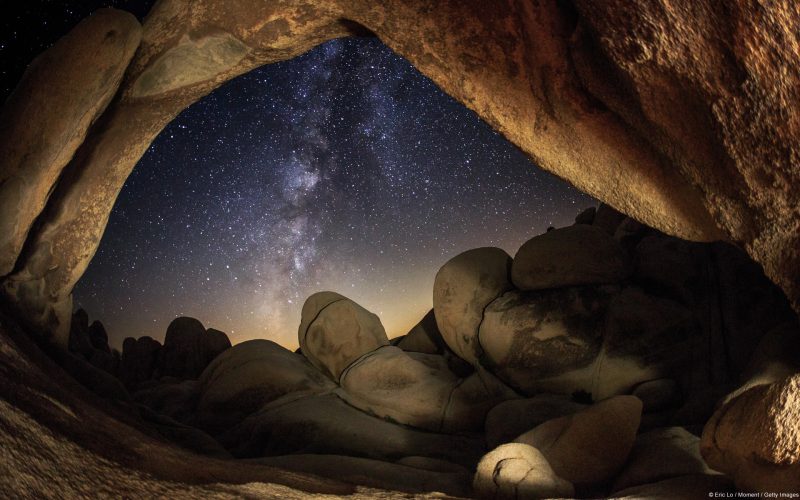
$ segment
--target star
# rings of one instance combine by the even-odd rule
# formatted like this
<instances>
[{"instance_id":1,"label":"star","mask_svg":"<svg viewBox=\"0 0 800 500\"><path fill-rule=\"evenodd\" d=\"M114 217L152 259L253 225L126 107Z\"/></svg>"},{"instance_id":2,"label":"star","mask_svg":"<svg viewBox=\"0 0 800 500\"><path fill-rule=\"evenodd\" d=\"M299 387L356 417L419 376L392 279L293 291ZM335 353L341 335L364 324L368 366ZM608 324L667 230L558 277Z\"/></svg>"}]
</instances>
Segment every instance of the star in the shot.
<instances>
[{"instance_id":1,"label":"star","mask_svg":"<svg viewBox=\"0 0 800 500\"><path fill-rule=\"evenodd\" d=\"M207 326L228 332L233 342L266 337L294 349L303 300L317 290L339 291L379 314L390 336L405 334L431 307L433 278L440 267L457 253L480 246L500 246L512 255L524 241L552 226L566 226L582 208L597 204L594 199L543 171L472 112L448 96L409 63L373 37L333 40L291 60L258 68L222 86L181 113L151 144L121 191L95 258L74 290L74 303L105 323L112 345L120 346L124 337L148 335L162 340L168 324L177 315L195 316ZM95 8L110 5L131 10L141 19L153 2L118 1L71 4L68 8L55 2L30 7L23 22L30 26L45 22L55 38ZM56 39L31 41L37 30L21 29L23 20L8 20L0 46L0 55L16 54L16 65L8 66L9 78L18 79L28 61ZM7 96L13 83L5 78L3 90ZM18 33L31 33L25 41Z\"/></svg>"}]
</instances>

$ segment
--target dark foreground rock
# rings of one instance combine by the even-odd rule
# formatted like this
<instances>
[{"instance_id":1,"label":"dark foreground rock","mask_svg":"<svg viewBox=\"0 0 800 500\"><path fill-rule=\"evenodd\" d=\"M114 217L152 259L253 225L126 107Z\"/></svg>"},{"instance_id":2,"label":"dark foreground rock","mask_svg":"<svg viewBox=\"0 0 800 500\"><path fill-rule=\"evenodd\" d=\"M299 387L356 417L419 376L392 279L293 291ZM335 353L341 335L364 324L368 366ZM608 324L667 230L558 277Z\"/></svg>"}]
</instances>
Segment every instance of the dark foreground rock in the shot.
<instances>
[{"instance_id":1,"label":"dark foreground rock","mask_svg":"<svg viewBox=\"0 0 800 500\"><path fill-rule=\"evenodd\" d=\"M301 397L286 397L270 404L245 419L220 437L221 442L237 456L248 457L282 455L299 453L338 454L392 461L409 456L418 456L436 458L466 466L472 468L484 451L483 438L425 432L398 425L369 415L352 407L333 394Z\"/></svg>"}]
</instances>

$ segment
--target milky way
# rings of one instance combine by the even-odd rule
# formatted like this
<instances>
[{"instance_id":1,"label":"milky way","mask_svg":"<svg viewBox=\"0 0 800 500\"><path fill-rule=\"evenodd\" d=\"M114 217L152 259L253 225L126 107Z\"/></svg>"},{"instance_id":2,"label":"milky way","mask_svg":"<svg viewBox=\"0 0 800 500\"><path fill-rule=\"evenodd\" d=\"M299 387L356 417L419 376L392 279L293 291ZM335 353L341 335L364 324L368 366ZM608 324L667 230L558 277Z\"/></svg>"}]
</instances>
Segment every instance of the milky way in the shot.
<instances>
[{"instance_id":1,"label":"milky way","mask_svg":"<svg viewBox=\"0 0 800 500\"><path fill-rule=\"evenodd\" d=\"M147 335L162 339L168 322L180 314L199 318L205 325L227 331L233 341L266 337L295 348L300 307L307 296L319 290L334 290L350 297L380 316L390 336L404 334L431 306L433 278L440 265L461 251L478 246L500 246L513 254L522 242L549 227L569 224L579 210L596 202L536 167L519 151L374 38L331 41L291 61L266 66L234 80L186 110L162 132L138 164L121 193L98 252L74 292L75 303L105 323L116 346L123 337Z\"/></svg>"},{"instance_id":2,"label":"milky way","mask_svg":"<svg viewBox=\"0 0 800 500\"><path fill-rule=\"evenodd\" d=\"M294 60L261 68L235 80L186 110L162 132L131 175L121 194L96 257L75 291L76 303L104 322L117 340L129 335L162 337L169 320L178 315L189 315L229 333L235 342L250 338L269 338L294 347L300 308L306 296L318 290L338 290L380 315L391 337L404 333L431 307L433 277L440 266L460 251L479 246L499 246L513 253L523 241L551 226L568 224L579 210L595 201L535 167L524 155L374 38L331 41Z\"/></svg>"}]
</instances>

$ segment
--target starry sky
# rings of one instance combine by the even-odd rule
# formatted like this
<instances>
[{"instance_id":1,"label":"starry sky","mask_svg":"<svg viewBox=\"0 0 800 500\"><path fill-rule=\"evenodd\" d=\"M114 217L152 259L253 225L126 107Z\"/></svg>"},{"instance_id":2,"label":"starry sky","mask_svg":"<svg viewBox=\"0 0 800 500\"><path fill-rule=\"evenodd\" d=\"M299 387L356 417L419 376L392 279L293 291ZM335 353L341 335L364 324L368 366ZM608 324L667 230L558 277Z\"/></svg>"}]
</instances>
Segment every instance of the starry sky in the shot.
<instances>
[{"instance_id":1,"label":"starry sky","mask_svg":"<svg viewBox=\"0 0 800 500\"><path fill-rule=\"evenodd\" d=\"M459 252L479 246L498 246L513 254L524 241L551 226L569 225L579 211L598 202L536 167L526 156L375 38L361 38L330 41L292 60L263 67L232 81L184 111L158 137L135 168L120 195L97 254L74 291L75 304L106 324L112 344L119 346L124 337L148 335L161 340L170 321L181 314L196 317L207 326L226 331L234 343L253 338L270 338L290 348L296 347L300 311L305 297L319 290L336 290L379 315L390 337L406 333L431 307L433 279L440 266Z\"/></svg>"}]
</instances>

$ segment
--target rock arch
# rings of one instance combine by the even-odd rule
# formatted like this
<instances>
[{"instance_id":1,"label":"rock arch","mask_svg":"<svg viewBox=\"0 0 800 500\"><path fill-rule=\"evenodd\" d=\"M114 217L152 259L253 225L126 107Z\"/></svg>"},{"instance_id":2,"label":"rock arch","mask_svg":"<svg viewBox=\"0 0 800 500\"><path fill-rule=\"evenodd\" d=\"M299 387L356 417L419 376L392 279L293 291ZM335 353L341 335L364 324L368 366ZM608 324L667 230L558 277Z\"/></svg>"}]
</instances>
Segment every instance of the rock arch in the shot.
<instances>
[{"instance_id":1,"label":"rock arch","mask_svg":"<svg viewBox=\"0 0 800 500\"><path fill-rule=\"evenodd\" d=\"M113 203L128 174L159 131L184 108L233 77L261 65L290 58L326 40L370 31L530 155L539 165L632 216L665 232L694 240L730 239L746 248L798 307L798 242L798 170L797 43L791 31L798 14L788 3L759 11L744 2L722 8L709 0L680 8L659 2L643 2L632 9L612 2L498 2L490 9L473 2L414 2L390 0L379 2L310 1L266 3L252 0L182 2L167 0L157 3L143 27L141 43L112 102L92 128L56 185L54 176L41 180L37 207L47 205L41 213L34 210L25 222L39 221L32 231L18 231L14 242L4 242L4 290L36 324L62 332L71 290L94 253ZM14 197L13 186L4 186L3 199ZM2 169L5 176L19 166L7 163ZM47 115L46 106L26 112ZM9 210L3 217L17 219L19 214Z\"/></svg>"},{"instance_id":2,"label":"rock arch","mask_svg":"<svg viewBox=\"0 0 800 500\"><path fill-rule=\"evenodd\" d=\"M368 33L375 35L519 147L544 168L629 215L670 234L700 241L727 239L741 245L785 291L796 311L800 311L800 42L800 7L787 0L765 6L748 1L643 2L573 0L484 2L387 0L197 1L160 0L141 28L127 14L105 10L86 21L68 39L37 60L5 107L0 122L0 228L13 228L0 234L0 274L6 298L30 324L66 340L71 291L95 252L114 202L129 173L160 130L183 109L228 80L261 65L288 59L332 38ZM42 138L61 147L37 158L22 147ZM76 79L54 83L46 74ZM46 128L58 113L58 128ZM99 48L115 46L105 57ZM102 68L102 82L91 79ZM92 70L74 71L82 63ZM94 50L94 59L79 57Z\"/></svg>"}]
</instances>

